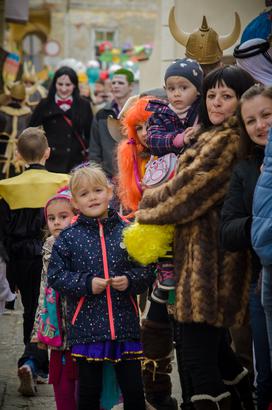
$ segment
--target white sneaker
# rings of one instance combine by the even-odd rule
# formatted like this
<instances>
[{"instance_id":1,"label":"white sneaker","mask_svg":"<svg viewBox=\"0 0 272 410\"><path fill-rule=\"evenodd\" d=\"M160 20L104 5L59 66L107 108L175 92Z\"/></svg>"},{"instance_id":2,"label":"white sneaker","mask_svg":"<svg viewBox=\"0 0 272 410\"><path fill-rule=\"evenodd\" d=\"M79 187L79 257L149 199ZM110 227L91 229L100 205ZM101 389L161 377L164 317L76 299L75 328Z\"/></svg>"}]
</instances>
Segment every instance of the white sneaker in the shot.
<instances>
[{"instance_id":1,"label":"white sneaker","mask_svg":"<svg viewBox=\"0 0 272 410\"><path fill-rule=\"evenodd\" d=\"M35 396L37 391L34 378L31 369L29 365L22 365L18 370L18 376L20 380L20 385L18 389L18 392L22 394L24 396Z\"/></svg>"},{"instance_id":2,"label":"white sneaker","mask_svg":"<svg viewBox=\"0 0 272 410\"><path fill-rule=\"evenodd\" d=\"M39 373L38 371L36 379L37 384L48 384L48 374L41 372Z\"/></svg>"}]
</instances>

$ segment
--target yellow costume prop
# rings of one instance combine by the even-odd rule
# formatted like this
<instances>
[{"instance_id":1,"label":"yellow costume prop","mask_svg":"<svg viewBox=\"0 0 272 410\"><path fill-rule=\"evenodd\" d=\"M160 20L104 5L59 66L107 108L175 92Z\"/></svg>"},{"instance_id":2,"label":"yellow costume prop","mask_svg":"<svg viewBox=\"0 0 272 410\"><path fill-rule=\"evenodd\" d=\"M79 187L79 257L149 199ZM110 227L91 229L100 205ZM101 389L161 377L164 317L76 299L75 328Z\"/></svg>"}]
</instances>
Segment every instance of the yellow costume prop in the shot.
<instances>
[{"instance_id":1,"label":"yellow costume prop","mask_svg":"<svg viewBox=\"0 0 272 410\"><path fill-rule=\"evenodd\" d=\"M123 235L123 240L129 255L140 264L145 265L156 262L161 257L165 257L170 249L171 251L171 245L173 241L175 225L147 225L134 222L125 229Z\"/></svg>"}]
</instances>

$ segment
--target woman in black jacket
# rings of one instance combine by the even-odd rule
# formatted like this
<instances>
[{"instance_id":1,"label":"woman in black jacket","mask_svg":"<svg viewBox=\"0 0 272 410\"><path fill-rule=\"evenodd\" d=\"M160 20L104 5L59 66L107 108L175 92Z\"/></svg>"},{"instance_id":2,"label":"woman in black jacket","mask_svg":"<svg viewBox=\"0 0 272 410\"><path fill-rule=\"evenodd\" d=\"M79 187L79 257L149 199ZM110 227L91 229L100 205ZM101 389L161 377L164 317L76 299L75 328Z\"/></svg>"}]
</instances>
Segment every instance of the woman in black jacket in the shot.
<instances>
[{"instance_id":1,"label":"woman in black jacket","mask_svg":"<svg viewBox=\"0 0 272 410\"><path fill-rule=\"evenodd\" d=\"M261 296L258 285L259 277L262 267L259 259L252 247L250 233L251 229L253 196L264 155L264 148L267 141L268 125L267 117L270 116L272 121L271 102L269 106L265 86L255 85L242 95L238 111L238 118L240 123L243 158L239 161L234 169L230 183L229 190L224 202L221 217L221 239L223 248L232 252L248 249L251 254L252 268L252 274L249 303L250 323L252 332L257 374L257 398L258 410L266 410L272 398L272 375L269 364L269 349L264 311L261 302Z\"/></svg>"},{"instance_id":2,"label":"woman in black jacket","mask_svg":"<svg viewBox=\"0 0 272 410\"><path fill-rule=\"evenodd\" d=\"M64 173L68 173L72 168L81 163L87 158L88 143L93 116L90 104L86 99L80 97L79 92L77 73L71 67L61 67L55 73L47 98L41 100L31 117L29 127L42 125L45 130L49 145L51 149L50 157L47 161L46 168L50 171Z\"/></svg>"}]
</instances>

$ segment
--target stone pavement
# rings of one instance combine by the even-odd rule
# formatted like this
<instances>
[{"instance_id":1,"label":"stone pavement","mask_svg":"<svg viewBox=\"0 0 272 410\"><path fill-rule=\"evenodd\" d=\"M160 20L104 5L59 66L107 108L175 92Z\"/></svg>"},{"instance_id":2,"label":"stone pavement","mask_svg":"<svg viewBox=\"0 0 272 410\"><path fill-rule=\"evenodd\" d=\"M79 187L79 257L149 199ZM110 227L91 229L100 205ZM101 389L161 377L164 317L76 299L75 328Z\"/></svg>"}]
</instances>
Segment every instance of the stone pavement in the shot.
<instances>
[{"instance_id":1,"label":"stone pavement","mask_svg":"<svg viewBox=\"0 0 272 410\"><path fill-rule=\"evenodd\" d=\"M22 332L22 311L18 302L17 303L17 310L13 311L9 311L0 317L0 327L1 331L0 344L0 409L3 410L28 409L43 410L56 410L52 387L51 385L38 385L38 392L36 396L31 398L26 398L20 395L17 391L18 387L17 370L17 361L23 351ZM180 403L180 393L178 377L175 363L174 361L173 382L173 393ZM114 408L114 410L118 410L124 408L120 405Z\"/></svg>"}]
</instances>

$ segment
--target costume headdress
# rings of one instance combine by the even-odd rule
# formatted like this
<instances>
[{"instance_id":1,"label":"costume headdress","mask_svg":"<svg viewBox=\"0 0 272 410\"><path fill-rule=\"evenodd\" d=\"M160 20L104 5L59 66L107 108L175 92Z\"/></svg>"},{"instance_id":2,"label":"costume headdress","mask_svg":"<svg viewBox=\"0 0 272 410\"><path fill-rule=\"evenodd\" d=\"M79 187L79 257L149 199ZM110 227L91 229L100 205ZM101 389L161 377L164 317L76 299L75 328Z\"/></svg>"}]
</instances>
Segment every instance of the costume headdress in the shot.
<instances>
[{"instance_id":1,"label":"costume headdress","mask_svg":"<svg viewBox=\"0 0 272 410\"><path fill-rule=\"evenodd\" d=\"M23 72L22 79L24 82L29 82L35 84L38 80L38 79L35 68L31 61L27 61L29 62L24 62L23 68Z\"/></svg>"},{"instance_id":2,"label":"costume headdress","mask_svg":"<svg viewBox=\"0 0 272 410\"><path fill-rule=\"evenodd\" d=\"M219 36L216 31L209 27L205 15L203 18L201 27L197 30L191 33L192 34L183 31L177 26L174 13L175 7L172 7L169 14L169 28L171 33L175 40L186 48L185 55L189 58L195 59L201 64L213 64L221 60L224 50L232 46L237 40L240 34L241 26L239 15L235 12L235 24L232 32L224 36Z\"/></svg>"}]
</instances>

